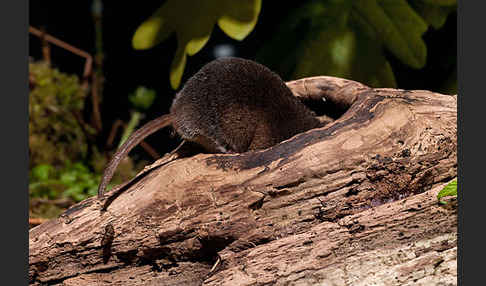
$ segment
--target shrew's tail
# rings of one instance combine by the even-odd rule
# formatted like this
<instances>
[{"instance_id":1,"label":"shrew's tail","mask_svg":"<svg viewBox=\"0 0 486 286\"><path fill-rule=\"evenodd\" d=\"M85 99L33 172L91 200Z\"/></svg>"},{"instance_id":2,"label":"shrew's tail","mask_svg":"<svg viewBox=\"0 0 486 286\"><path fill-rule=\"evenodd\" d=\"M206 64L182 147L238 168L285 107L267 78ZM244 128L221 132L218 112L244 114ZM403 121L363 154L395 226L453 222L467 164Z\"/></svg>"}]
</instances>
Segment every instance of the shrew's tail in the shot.
<instances>
[{"instance_id":1,"label":"shrew's tail","mask_svg":"<svg viewBox=\"0 0 486 286\"><path fill-rule=\"evenodd\" d=\"M113 156L111 160L105 169L98 190L98 198L102 197L105 191L106 187L112 178L117 167L122 159L126 157L131 150L147 137L157 131L165 127L170 125L172 123L172 119L171 115L163 115L147 123L130 135L128 139L123 143Z\"/></svg>"}]
</instances>

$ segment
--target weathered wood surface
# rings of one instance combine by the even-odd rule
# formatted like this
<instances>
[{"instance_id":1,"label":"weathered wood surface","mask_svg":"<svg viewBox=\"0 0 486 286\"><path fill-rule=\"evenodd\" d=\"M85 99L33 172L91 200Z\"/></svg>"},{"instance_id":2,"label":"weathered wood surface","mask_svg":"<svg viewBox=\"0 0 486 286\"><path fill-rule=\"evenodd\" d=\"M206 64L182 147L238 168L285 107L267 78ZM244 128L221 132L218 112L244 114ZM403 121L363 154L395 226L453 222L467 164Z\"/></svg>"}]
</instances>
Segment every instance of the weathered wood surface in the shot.
<instances>
[{"instance_id":1,"label":"weathered wood surface","mask_svg":"<svg viewBox=\"0 0 486 286\"><path fill-rule=\"evenodd\" d=\"M343 116L321 128L310 130L265 150L240 154L201 154L171 161L177 154L154 163L155 168L112 201L105 212L99 211L104 203L92 197L70 208L59 218L33 228L29 233L29 275L31 284L70 285L456 285L456 253L457 217L456 204L452 203L445 207L437 205L436 194L443 185L457 175L456 133L457 97L422 91L409 91L390 89L371 89L358 83L331 77L316 77L288 83L294 94L307 100L325 100L339 109L347 110Z\"/></svg>"}]
</instances>

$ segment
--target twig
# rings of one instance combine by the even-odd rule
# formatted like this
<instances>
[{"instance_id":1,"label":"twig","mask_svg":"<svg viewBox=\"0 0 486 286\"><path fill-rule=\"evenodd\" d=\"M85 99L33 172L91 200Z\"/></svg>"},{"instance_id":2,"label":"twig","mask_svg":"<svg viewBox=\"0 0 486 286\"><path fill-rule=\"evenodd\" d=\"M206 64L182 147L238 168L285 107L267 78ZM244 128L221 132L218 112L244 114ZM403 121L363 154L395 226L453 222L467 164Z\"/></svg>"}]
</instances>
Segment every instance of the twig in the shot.
<instances>
[{"instance_id":1,"label":"twig","mask_svg":"<svg viewBox=\"0 0 486 286\"><path fill-rule=\"evenodd\" d=\"M159 159L161 156L156 152L154 148L150 147L152 146L150 145L144 141L143 140L140 144L141 147L154 159Z\"/></svg>"},{"instance_id":2,"label":"twig","mask_svg":"<svg viewBox=\"0 0 486 286\"><path fill-rule=\"evenodd\" d=\"M92 100L93 112L92 122L99 133L102 129L102 124L100 111L99 106L99 96L98 91L100 91L101 80L103 80L96 73L92 73L92 91L91 96Z\"/></svg>"},{"instance_id":3,"label":"twig","mask_svg":"<svg viewBox=\"0 0 486 286\"><path fill-rule=\"evenodd\" d=\"M41 41L43 57L46 62L50 65L51 64L50 55L50 47L48 42L45 38L46 32L45 33L45 28L41 28Z\"/></svg>"},{"instance_id":4,"label":"twig","mask_svg":"<svg viewBox=\"0 0 486 286\"><path fill-rule=\"evenodd\" d=\"M44 42L48 42L60 47L86 59L83 73L82 78L82 85L83 90L87 91L89 83L90 76L94 77L93 78L93 85L91 97L92 97L94 125L98 132L101 131L102 126L99 105L98 93L97 93L99 81L97 80L97 76L92 72L93 68L93 57L88 53L48 34L44 31L42 31L31 26L29 26L29 33L30 33L40 38ZM50 61L50 51L44 50L44 43L43 48L44 58L48 58Z\"/></svg>"},{"instance_id":5,"label":"twig","mask_svg":"<svg viewBox=\"0 0 486 286\"><path fill-rule=\"evenodd\" d=\"M86 137L91 141L94 141L95 139L88 130L88 128L92 128L90 125L85 122L80 112L75 110L71 112L77 121Z\"/></svg>"},{"instance_id":6,"label":"twig","mask_svg":"<svg viewBox=\"0 0 486 286\"><path fill-rule=\"evenodd\" d=\"M90 76L94 77L93 78L93 85L91 97L92 97L93 112L94 124L93 124L97 131L101 131L102 126L99 105L98 93L97 93L99 81L97 80L97 76L92 72L93 68L93 57L88 53L50 35L45 32L35 28L29 25L29 32L34 35L40 38L44 42L49 42L53 44L71 52L86 59L83 73L82 78L82 85L83 90L87 91L89 83ZM44 44L43 49L45 59L47 55L50 61L50 55L46 54L49 51L44 51Z\"/></svg>"},{"instance_id":7,"label":"twig","mask_svg":"<svg viewBox=\"0 0 486 286\"><path fill-rule=\"evenodd\" d=\"M30 33L44 40L69 51L73 53L86 59L83 75L83 86L87 81L92 71L92 66L93 60L92 56L88 53L73 46L50 35L42 31L31 26L29 26L29 33Z\"/></svg>"},{"instance_id":8,"label":"twig","mask_svg":"<svg viewBox=\"0 0 486 286\"><path fill-rule=\"evenodd\" d=\"M92 122L93 124L99 132L102 130L102 126L101 113L99 109L99 104L102 100L103 92L103 85L104 81L103 72L103 47L102 28L102 24L103 4L101 0L93 0L91 9L95 31L95 43L94 66L92 94L92 101L93 107Z\"/></svg>"},{"instance_id":9,"label":"twig","mask_svg":"<svg viewBox=\"0 0 486 286\"><path fill-rule=\"evenodd\" d=\"M117 132L120 127L124 127L124 122L119 119L117 119L113 124L109 135L106 143L106 147L110 147L109 148L113 146L114 139Z\"/></svg>"}]
</instances>

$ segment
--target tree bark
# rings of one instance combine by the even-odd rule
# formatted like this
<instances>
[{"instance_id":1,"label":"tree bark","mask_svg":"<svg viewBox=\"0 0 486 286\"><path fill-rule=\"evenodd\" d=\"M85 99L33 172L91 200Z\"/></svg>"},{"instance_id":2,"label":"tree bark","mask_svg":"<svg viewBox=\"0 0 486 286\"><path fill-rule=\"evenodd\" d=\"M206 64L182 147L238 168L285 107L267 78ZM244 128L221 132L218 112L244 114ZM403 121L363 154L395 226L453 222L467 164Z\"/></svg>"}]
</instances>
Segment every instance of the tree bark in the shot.
<instances>
[{"instance_id":1,"label":"tree bark","mask_svg":"<svg viewBox=\"0 0 486 286\"><path fill-rule=\"evenodd\" d=\"M439 190L457 174L456 129L457 97L419 90L373 89L352 81L330 77L314 77L287 83L294 93L306 103L314 102L332 108L339 117L320 128L307 131L268 149L240 154L201 154L185 157L177 153L167 155L142 172L141 176L126 185L123 194L116 190L110 191L105 200L90 198L71 207L60 217L37 226L29 231L29 276L31 284L72 285L456 285L457 205L454 200L441 207L436 197Z\"/></svg>"}]
</instances>

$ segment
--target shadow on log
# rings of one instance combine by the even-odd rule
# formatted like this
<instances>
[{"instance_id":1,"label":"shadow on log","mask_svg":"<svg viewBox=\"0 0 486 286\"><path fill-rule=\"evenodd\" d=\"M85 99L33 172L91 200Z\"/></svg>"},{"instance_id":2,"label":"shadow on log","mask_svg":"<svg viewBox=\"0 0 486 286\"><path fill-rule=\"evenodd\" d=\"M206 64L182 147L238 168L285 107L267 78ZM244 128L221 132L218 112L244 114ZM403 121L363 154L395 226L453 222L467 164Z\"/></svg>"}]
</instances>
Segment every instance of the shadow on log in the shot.
<instances>
[{"instance_id":1,"label":"shadow on log","mask_svg":"<svg viewBox=\"0 0 486 286\"><path fill-rule=\"evenodd\" d=\"M411 91L391 89L373 89L352 81L330 77L313 77L287 83L295 95L310 106L330 107L334 112L321 112L324 127L307 131L268 149L240 154L198 154L187 158L176 153L164 157L147 168L107 205L106 201L118 191L109 192L105 201L90 198L71 207L60 218L46 222L29 231L29 276L31 284L70 285L292 285L415 285L456 285L456 260L457 212L455 203L446 208L438 205L436 196L439 190L457 174L456 129L457 97L425 91Z\"/></svg>"}]
</instances>

